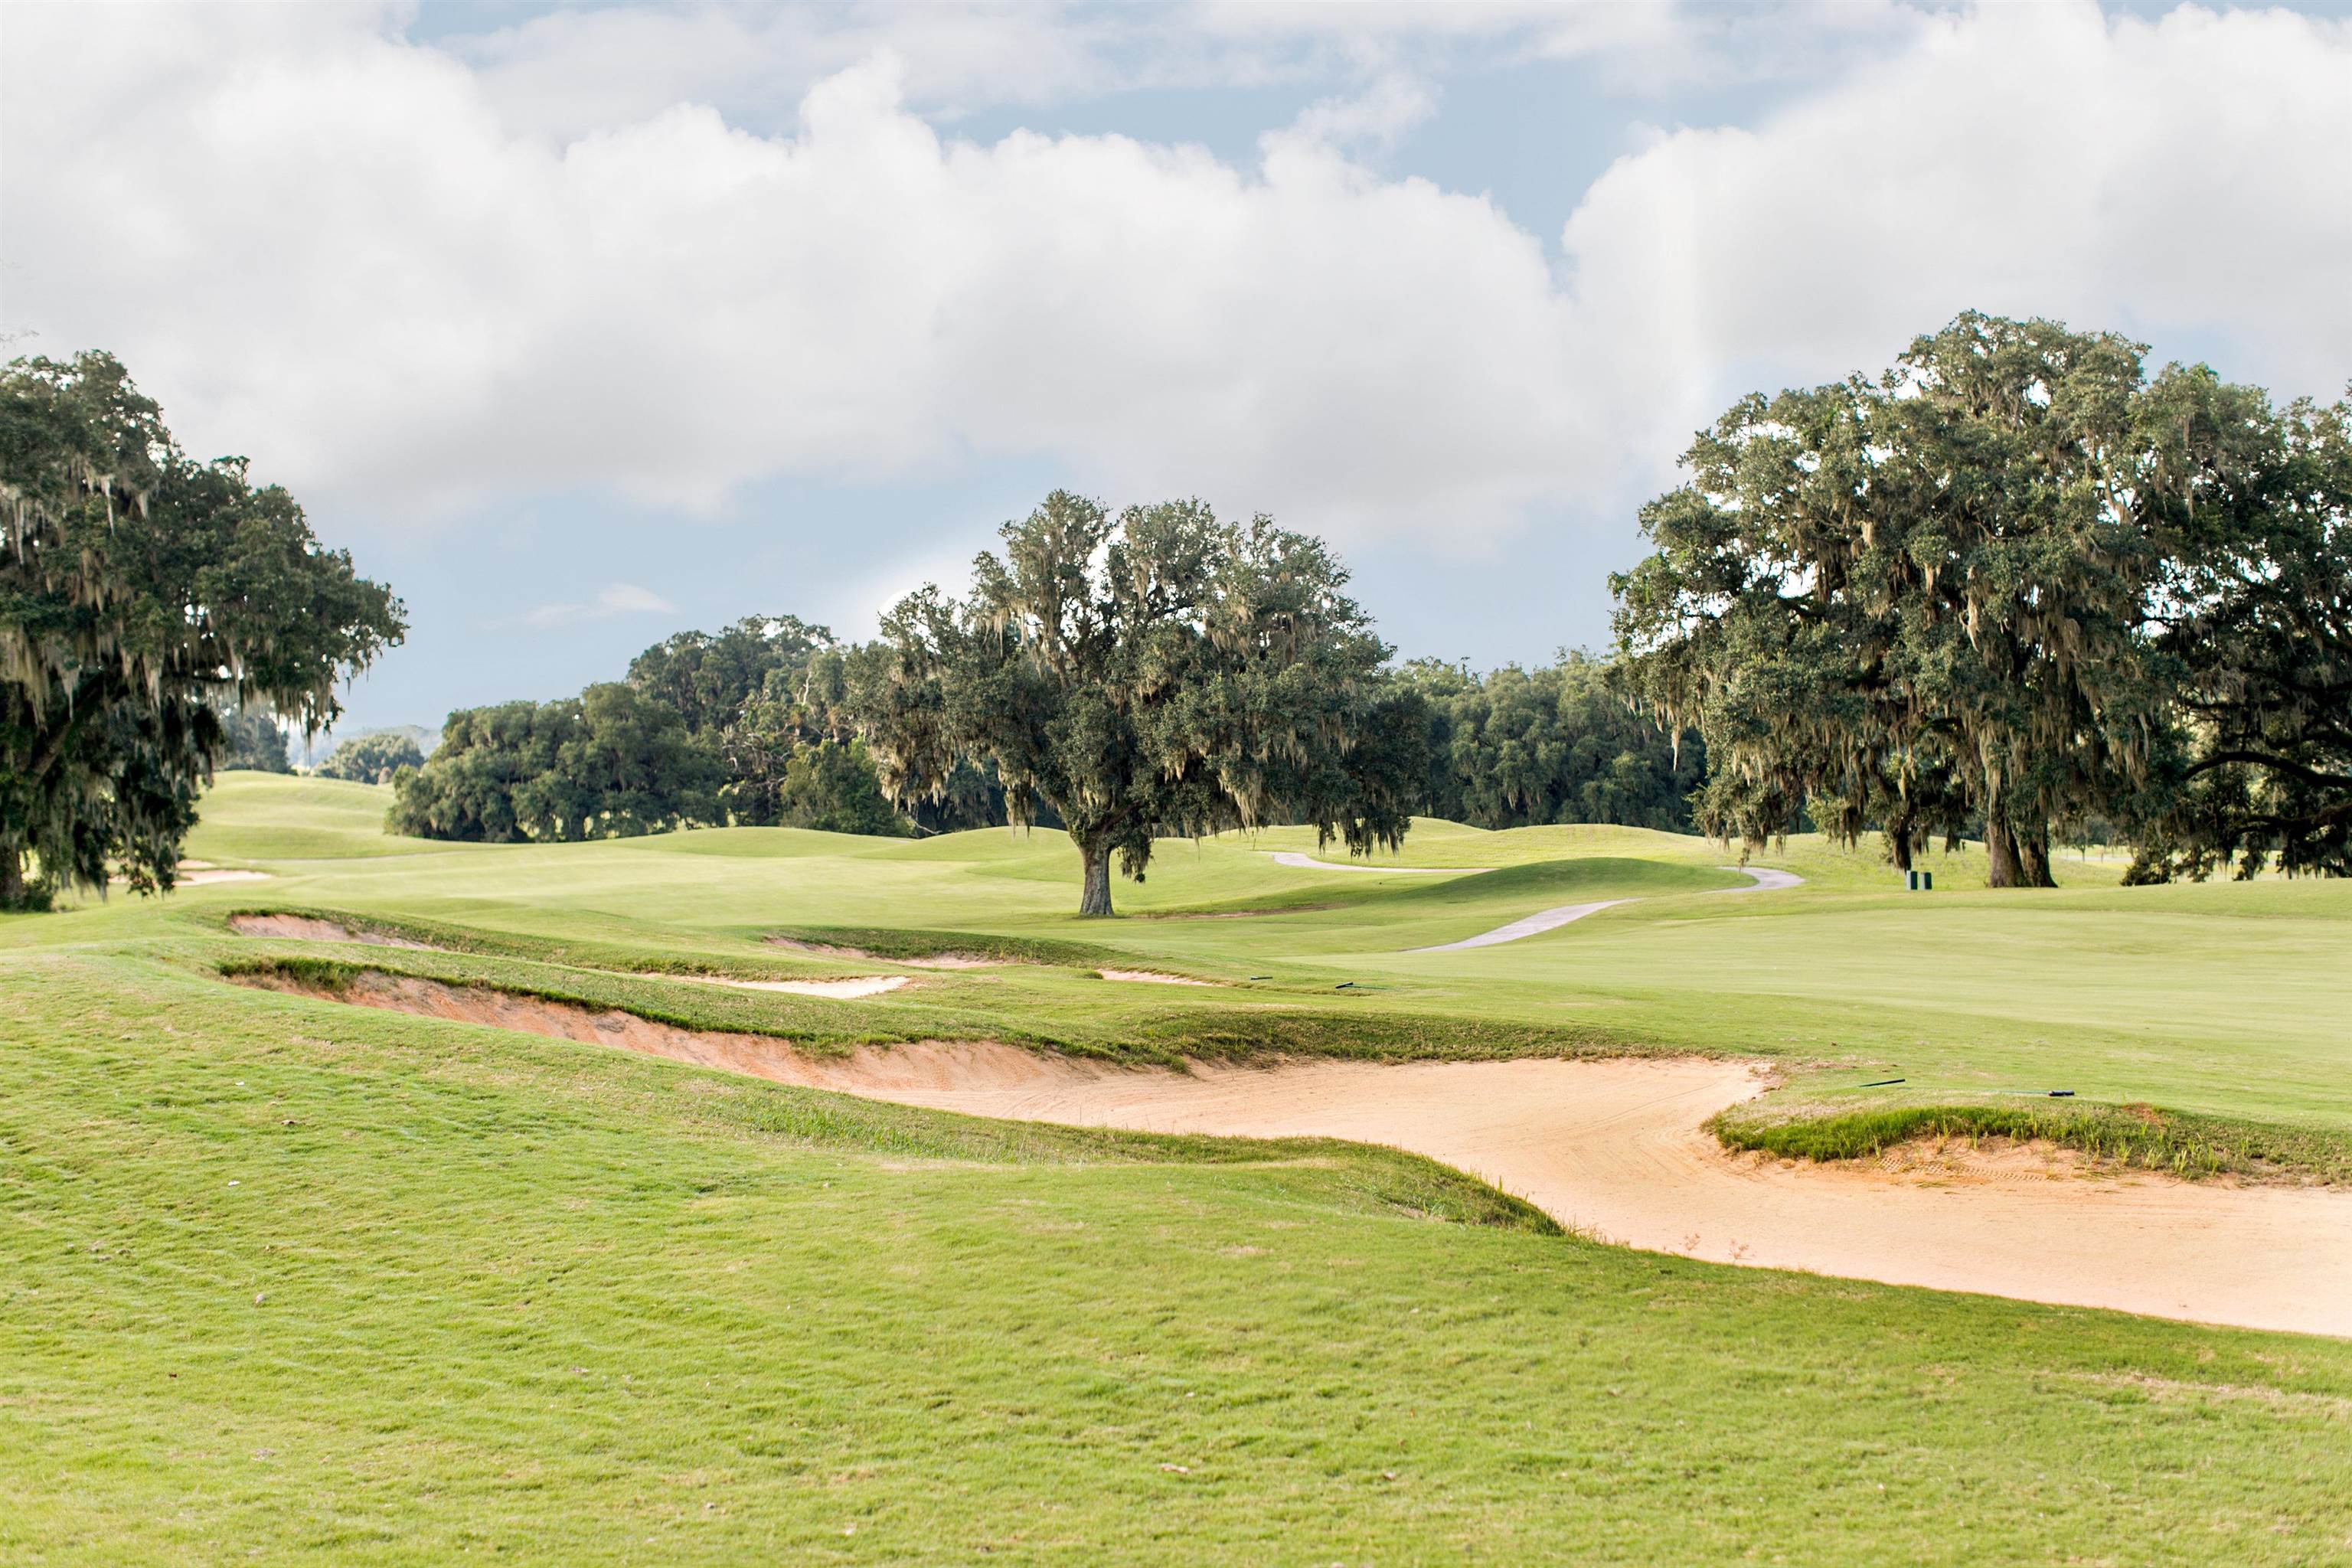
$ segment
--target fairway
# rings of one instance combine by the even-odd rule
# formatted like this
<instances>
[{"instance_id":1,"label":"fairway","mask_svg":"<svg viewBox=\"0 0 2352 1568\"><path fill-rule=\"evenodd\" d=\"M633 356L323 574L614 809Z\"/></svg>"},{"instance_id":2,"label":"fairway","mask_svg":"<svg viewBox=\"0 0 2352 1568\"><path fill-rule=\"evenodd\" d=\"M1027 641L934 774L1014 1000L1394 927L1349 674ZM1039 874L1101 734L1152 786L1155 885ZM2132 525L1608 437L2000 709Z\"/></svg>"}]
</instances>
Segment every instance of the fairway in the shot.
<instances>
[{"instance_id":1,"label":"fairway","mask_svg":"<svg viewBox=\"0 0 2352 1568\"><path fill-rule=\"evenodd\" d=\"M1736 1106L1726 1136L1767 1147L1935 1117L2042 1130L2096 1173L2054 1184L2340 1205L2352 1124L2345 1057L2352 888L2302 881L2121 889L2110 867L2063 863L2056 893L1984 892L1966 855L1937 859L1936 895L1891 892L1883 868L1801 839L1765 861L1804 883L1743 897L1717 845L1621 828L1415 829L1396 866L1469 869L1393 877L1276 863L1312 834L1166 843L1114 922L1073 920L1076 858L1059 834L976 833L922 842L735 829L561 846L428 846L382 837L383 790L229 774L209 797L190 855L268 878L0 921L0 1137L8 1154L0 1430L8 1560L433 1562L488 1551L535 1561L1134 1562L1372 1560L2323 1562L2352 1552L2352 1343L1777 1271L1598 1243L1438 1163L1318 1137L1238 1141L974 1119L525 1033L235 985L429 985L774 1044L844 1075L905 1041L972 1041L1112 1085L1189 1059L1244 1083L1270 1056L1576 1071L1765 1061L1782 1087ZM1521 941L1425 953L1549 907L1632 900ZM711 983L903 979L855 997ZM229 915L286 910L301 936L236 934ZM1856 1173L1764 1161L1771 1183L1836 1184ZM2225 1171L2178 1183L2124 1163ZM1105 970L1212 983L1124 984Z\"/></svg>"}]
</instances>

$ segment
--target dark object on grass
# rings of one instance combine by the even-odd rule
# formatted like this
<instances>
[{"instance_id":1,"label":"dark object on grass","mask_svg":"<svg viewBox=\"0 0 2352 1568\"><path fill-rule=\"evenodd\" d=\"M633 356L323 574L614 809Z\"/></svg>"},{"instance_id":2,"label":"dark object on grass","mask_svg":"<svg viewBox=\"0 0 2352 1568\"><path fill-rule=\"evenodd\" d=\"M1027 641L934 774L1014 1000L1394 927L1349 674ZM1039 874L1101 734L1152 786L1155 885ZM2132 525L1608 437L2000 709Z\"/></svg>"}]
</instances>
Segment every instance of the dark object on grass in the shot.
<instances>
[{"instance_id":1,"label":"dark object on grass","mask_svg":"<svg viewBox=\"0 0 2352 1568\"><path fill-rule=\"evenodd\" d=\"M2075 1091L2070 1089L2048 1090L2048 1098L2070 1098L2074 1096Z\"/></svg>"},{"instance_id":2,"label":"dark object on grass","mask_svg":"<svg viewBox=\"0 0 2352 1568\"><path fill-rule=\"evenodd\" d=\"M1903 1083L1907 1080L1900 1077L1883 1080L1875 1080L1864 1084L1859 1087L1881 1087Z\"/></svg>"},{"instance_id":3,"label":"dark object on grass","mask_svg":"<svg viewBox=\"0 0 2352 1568\"><path fill-rule=\"evenodd\" d=\"M1268 981L1275 977L1268 975L1262 975L1260 976L1252 976L1246 978L1251 981Z\"/></svg>"}]
</instances>

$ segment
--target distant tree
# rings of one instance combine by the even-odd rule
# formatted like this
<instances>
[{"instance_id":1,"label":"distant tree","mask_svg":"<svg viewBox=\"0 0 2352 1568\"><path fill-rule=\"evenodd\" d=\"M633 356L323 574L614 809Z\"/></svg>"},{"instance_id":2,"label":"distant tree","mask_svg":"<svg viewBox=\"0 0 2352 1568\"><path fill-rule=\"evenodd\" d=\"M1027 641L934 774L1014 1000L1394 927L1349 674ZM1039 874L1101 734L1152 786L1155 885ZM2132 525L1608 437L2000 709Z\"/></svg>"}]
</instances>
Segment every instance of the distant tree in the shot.
<instances>
[{"instance_id":1,"label":"distant tree","mask_svg":"<svg viewBox=\"0 0 2352 1568\"><path fill-rule=\"evenodd\" d=\"M336 684L402 636L401 605L383 587L357 576L346 553L321 549L294 500L281 488L255 488L241 458L195 463L176 447L159 413L110 355L87 353L69 363L20 359L0 372L0 907L39 905L66 885L103 889L117 868L138 891L169 889L198 794L227 744L221 710L266 705L311 734L340 712Z\"/></svg>"},{"instance_id":2,"label":"distant tree","mask_svg":"<svg viewBox=\"0 0 2352 1568\"><path fill-rule=\"evenodd\" d=\"M1422 764L1412 808L1416 814L1453 821L1466 821L1463 783L1454 756L1456 709L1480 689L1481 681L1462 666L1425 657L1402 663L1389 673L1386 686L1399 722L1418 723L1418 742L1413 749Z\"/></svg>"},{"instance_id":3,"label":"distant tree","mask_svg":"<svg viewBox=\"0 0 2352 1568\"><path fill-rule=\"evenodd\" d=\"M911 824L893 807L880 788L877 770L863 742L854 739L845 743L828 740L801 746L792 755L780 788L779 816L782 825L830 832L903 837L911 832Z\"/></svg>"},{"instance_id":4,"label":"distant tree","mask_svg":"<svg viewBox=\"0 0 2352 1568\"><path fill-rule=\"evenodd\" d=\"M320 776L353 782L380 784L388 783L400 768L422 768L425 759L415 738L398 731L381 731L343 741L316 770Z\"/></svg>"},{"instance_id":5,"label":"distant tree","mask_svg":"<svg viewBox=\"0 0 2352 1568\"><path fill-rule=\"evenodd\" d=\"M628 684L677 711L691 733L722 730L735 721L747 701L757 699L805 700L800 688L814 657L835 645L830 631L788 616L746 617L714 636L696 631L681 632L639 654L629 665Z\"/></svg>"},{"instance_id":6,"label":"distant tree","mask_svg":"<svg viewBox=\"0 0 2352 1568\"><path fill-rule=\"evenodd\" d=\"M676 711L624 683L588 687L579 699L540 704L525 701L450 713L440 744L419 769L397 773L387 825L393 832L416 837L489 842L628 837L716 818L719 767L711 752L689 734Z\"/></svg>"},{"instance_id":7,"label":"distant tree","mask_svg":"<svg viewBox=\"0 0 2352 1568\"><path fill-rule=\"evenodd\" d=\"M288 737L269 712L254 707L241 707L224 711L220 717L223 732L222 751L215 760L216 767L282 773L290 773Z\"/></svg>"},{"instance_id":8,"label":"distant tree","mask_svg":"<svg viewBox=\"0 0 2352 1568\"><path fill-rule=\"evenodd\" d=\"M971 596L960 602L925 587L887 613L878 656L857 664L851 700L887 795L901 803L942 790L960 761L993 763L1014 825L1028 825L1040 800L1055 808L1080 850L1084 870L1080 914L1110 915L1110 858L1140 880L1158 835L1252 826L1293 813L1358 850L1402 840L1409 803L1358 749L1375 721L1385 648L1343 589L1348 575L1319 542L1259 519L1243 528L1221 523L1198 501L1131 508L1114 518L1096 502L1056 490L1027 519L1003 527L1003 554L977 557Z\"/></svg>"},{"instance_id":9,"label":"distant tree","mask_svg":"<svg viewBox=\"0 0 2352 1568\"><path fill-rule=\"evenodd\" d=\"M1609 688L1610 666L1583 653L1563 651L1556 664L1531 671L1507 666L1454 697L1448 754L1462 821L1496 828L1538 824L1608 823L1685 832L1692 821L1686 798L1704 774L1704 746L1685 746L1679 756L1670 740Z\"/></svg>"}]
</instances>

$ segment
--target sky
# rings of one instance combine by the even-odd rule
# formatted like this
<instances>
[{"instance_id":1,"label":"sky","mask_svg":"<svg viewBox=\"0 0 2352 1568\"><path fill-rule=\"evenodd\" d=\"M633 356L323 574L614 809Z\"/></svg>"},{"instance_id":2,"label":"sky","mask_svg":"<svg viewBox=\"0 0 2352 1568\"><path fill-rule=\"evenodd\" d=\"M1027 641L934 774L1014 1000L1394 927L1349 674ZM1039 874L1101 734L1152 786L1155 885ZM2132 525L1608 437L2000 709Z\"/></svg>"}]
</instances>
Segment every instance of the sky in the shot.
<instances>
[{"instance_id":1,"label":"sky","mask_svg":"<svg viewBox=\"0 0 2352 1568\"><path fill-rule=\"evenodd\" d=\"M1671 486L1689 436L1741 395L1882 370L1909 340L1969 308L2112 330L2285 396L2343 395L2352 358L2352 8L2116 5L1258 3L1079 5L47 5L14 0L0 14L0 330L12 354L114 351L194 454L237 454L303 501L317 534L406 601L408 640L350 686L345 732L618 678L636 650L677 630L786 612L866 637L880 607L928 580L954 589L995 528L1062 485L1120 504L1191 496L1330 539L1399 656L1522 664L1609 640L1609 575L1640 558L1639 505Z\"/></svg>"}]
</instances>

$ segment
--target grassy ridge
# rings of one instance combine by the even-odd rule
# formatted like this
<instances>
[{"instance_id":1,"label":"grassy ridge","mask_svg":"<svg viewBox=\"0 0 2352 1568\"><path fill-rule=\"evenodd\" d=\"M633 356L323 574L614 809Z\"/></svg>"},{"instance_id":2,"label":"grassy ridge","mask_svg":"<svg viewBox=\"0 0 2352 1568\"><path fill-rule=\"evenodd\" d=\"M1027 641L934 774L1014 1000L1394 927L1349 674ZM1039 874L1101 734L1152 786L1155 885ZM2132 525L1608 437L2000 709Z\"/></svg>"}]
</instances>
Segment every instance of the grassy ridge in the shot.
<instances>
[{"instance_id":1,"label":"grassy ridge","mask_svg":"<svg viewBox=\"0 0 2352 1568\"><path fill-rule=\"evenodd\" d=\"M1790 1158L1828 1161L1871 1157L1914 1140L1999 1138L2048 1142L2105 1161L2191 1178L2221 1174L2352 1184L2352 1139L2248 1120L2168 1112L2152 1107L2028 1104L1907 1105L1865 1111L1784 1103L1742 1106L1718 1114L1708 1126L1727 1147Z\"/></svg>"}]
</instances>

